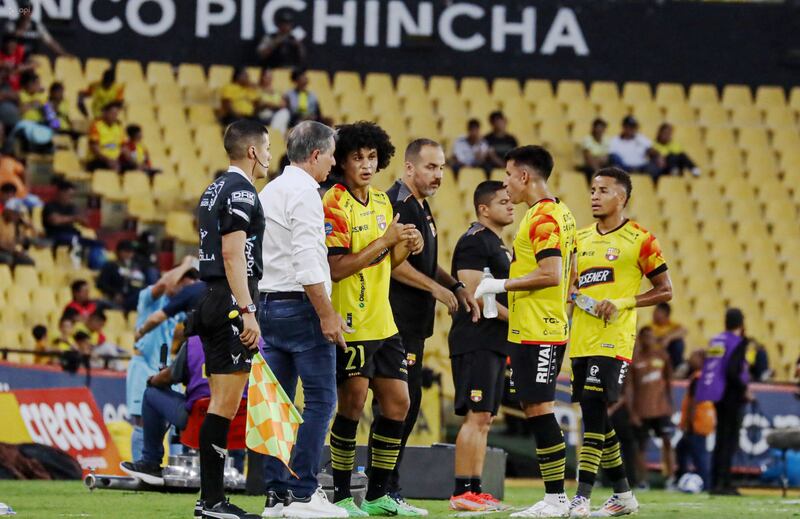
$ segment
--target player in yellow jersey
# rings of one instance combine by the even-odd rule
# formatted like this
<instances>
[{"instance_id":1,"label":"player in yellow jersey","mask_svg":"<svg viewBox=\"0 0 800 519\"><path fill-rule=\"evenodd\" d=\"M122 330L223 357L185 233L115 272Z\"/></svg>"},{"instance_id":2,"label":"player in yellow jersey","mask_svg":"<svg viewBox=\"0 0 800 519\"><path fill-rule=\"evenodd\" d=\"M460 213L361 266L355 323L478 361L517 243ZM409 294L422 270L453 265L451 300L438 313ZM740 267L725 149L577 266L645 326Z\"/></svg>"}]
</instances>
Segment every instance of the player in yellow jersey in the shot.
<instances>
[{"instance_id":1,"label":"player in yellow jersey","mask_svg":"<svg viewBox=\"0 0 800 519\"><path fill-rule=\"evenodd\" d=\"M620 455L620 444L607 413L607 406L617 400L628 366L631 362L636 334L636 307L652 306L672 299L672 287L666 264L656 237L637 223L626 218L624 211L631 194L632 186L629 174L619 168L600 169L593 177L591 188L591 205L596 224L577 232L577 265L574 291L595 300L593 307L580 297L573 311L570 350L572 365L572 401L580 403L584 428L583 446L579 456L578 490L570 505L571 517L627 515L638 510L638 504L630 489ZM599 466L604 468L612 481L614 493L599 511L590 513L590 496ZM647 277L654 287L638 295L642 277Z\"/></svg>"},{"instance_id":2,"label":"player in yellow jersey","mask_svg":"<svg viewBox=\"0 0 800 519\"><path fill-rule=\"evenodd\" d=\"M524 146L511 150L506 156L507 179L505 183L511 202L516 204L525 203L529 208L513 241L513 256L508 279L484 279L476 291L476 299L486 294L508 292L509 327L508 338L510 342L512 377L524 414L532 426L536 441L536 452L545 487L545 498L524 511L514 513L511 517L566 517L569 504L564 492L565 448L563 434L554 414L556 378L560 370L569 333L568 317L566 311L574 253L576 227L574 218L565 204L550 193L547 183L553 168L553 159L547 150L538 146Z\"/></svg>"},{"instance_id":3,"label":"player in yellow jersey","mask_svg":"<svg viewBox=\"0 0 800 519\"><path fill-rule=\"evenodd\" d=\"M410 404L407 383L406 357L389 301L390 270L404 261L410 253L422 251L422 235L412 224L399 224L387 194L369 186L375 174L388 165L394 151L388 135L374 123L360 122L339 127L335 154L336 170L342 180L328 191L323 198L328 255L333 283L332 304L353 332L345 334L346 348L337 352L338 411L331 430L331 452L334 483L335 503L348 511L350 516L387 515L415 516L417 512L387 496L386 482L395 465L400 448L404 421ZM370 437L370 477L366 498L359 509L350 492L350 479L355 460L357 428L370 387L373 391L382 411Z\"/></svg>"}]
</instances>

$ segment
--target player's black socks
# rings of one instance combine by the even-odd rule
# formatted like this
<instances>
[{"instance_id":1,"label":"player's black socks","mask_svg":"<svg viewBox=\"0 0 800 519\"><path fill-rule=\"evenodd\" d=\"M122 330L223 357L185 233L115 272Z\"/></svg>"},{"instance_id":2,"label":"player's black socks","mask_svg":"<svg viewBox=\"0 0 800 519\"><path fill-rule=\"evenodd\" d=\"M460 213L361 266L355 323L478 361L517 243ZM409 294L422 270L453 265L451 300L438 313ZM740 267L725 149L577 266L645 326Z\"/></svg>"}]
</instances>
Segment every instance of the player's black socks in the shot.
<instances>
[{"instance_id":1,"label":"player's black socks","mask_svg":"<svg viewBox=\"0 0 800 519\"><path fill-rule=\"evenodd\" d=\"M387 485L388 479L395 467L399 453L402 439L404 422L391 420L382 416L378 418L370 438L370 448L371 458L370 477L366 496L366 500L373 500L383 496L387 493Z\"/></svg>"},{"instance_id":2,"label":"player's black socks","mask_svg":"<svg viewBox=\"0 0 800 519\"><path fill-rule=\"evenodd\" d=\"M455 484L453 494L453 496L457 496L471 491L471 478L467 477L461 476L456 475L455 480Z\"/></svg>"},{"instance_id":3,"label":"player's black socks","mask_svg":"<svg viewBox=\"0 0 800 519\"><path fill-rule=\"evenodd\" d=\"M480 494L483 492L482 489L481 478L479 477L472 477L470 480L470 489L473 493Z\"/></svg>"},{"instance_id":4,"label":"player's black socks","mask_svg":"<svg viewBox=\"0 0 800 519\"><path fill-rule=\"evenodd\" d=\"M532 417L527 420L532 426L536 442L536 455L547 494L557 494L564 493L564 485L566 454L566 448L562 431L553 413Z\"/></svg>"},{"instance_id":5,"label":"player's black socks","mask_svg":"<svg viewBox=\"0 0 800 519\"><path fill-rule=\"evenodd\" d=\"M607 415L605 403L598 399L580 401L584 427L583 445L580 451L579 458L578 483L577 495L587 498L591 497L592 490L601 461L603 453Z\"/></svg>"},{"instance_id":6,"label":"player's black socks","mask_svg":"<svg viewBox=\"0 0 800 519\"><path fill-rule=\"evenodd\" d=\"M608 419L606 429L603 453L601 461L601 465L608 475L612 483L613 489L615 493L630 492L630 486L626 474L620 451L620 443L615 431Z\"/></svg>"},{"instance_id":7,"label":"player's black socks","mask_svg":"<svg viewBox=\"0 0 800 519\"><path fill-rule=\"evenodd\" d=\"M330 440L331 462L333 472L334 492L334 502L351 497L350 481L352 471L354 467L356 452L356 441L358 422L337 414L332 426Z\"/></svg>"},{"instance_id":8,"label":"player's black socks","mask_svg":"<svg viewBox=\"0 0 800 519\"><path fill-rule=\"evenodd\" d=\"M208 413L205 418L200 430L199 440L200 446L199 450L201 469L201 498L209 508L224 500L224 468L227 455L227 439L231 421L219 415Z\"/></svg>"}]
</instances>

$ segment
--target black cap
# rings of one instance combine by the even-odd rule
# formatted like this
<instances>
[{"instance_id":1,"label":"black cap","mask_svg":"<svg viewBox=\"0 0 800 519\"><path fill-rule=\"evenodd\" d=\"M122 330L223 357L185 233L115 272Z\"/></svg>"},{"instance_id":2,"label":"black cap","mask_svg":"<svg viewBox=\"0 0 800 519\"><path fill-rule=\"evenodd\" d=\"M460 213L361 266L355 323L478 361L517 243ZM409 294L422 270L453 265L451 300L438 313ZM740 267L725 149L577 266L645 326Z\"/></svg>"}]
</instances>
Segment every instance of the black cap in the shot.
<instances>
[{"instance_id":1,"label":"black cap","mask_svg":"<svg viewBox=\"0 0 800 519\"><path fill-rule=\"evenodd\" d=\"M639 124L635 117L631 115L627 115L629 116L624 117L622 123L623 126L638 126Z\"/></svg>"}]
</instances>

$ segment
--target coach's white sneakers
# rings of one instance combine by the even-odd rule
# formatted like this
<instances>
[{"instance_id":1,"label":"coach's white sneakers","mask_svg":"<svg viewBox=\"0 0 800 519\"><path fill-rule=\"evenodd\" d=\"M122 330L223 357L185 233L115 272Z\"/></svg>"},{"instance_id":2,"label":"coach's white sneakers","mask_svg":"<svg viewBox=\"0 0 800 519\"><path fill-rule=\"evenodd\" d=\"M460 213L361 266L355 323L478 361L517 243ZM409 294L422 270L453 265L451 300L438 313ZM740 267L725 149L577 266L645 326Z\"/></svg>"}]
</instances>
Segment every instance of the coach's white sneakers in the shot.
<instances>
[{"instance_id":1,"label":"coach's white sneakers","mask_svg":"<svg viewBox=\"0 0 800 519\"><path fill-rule=\"evenodd\" d=\"M545 494L544 499L525 510L511 514L511 517L524 517L547 518L560 518L569 517L570 509L569 503L565 494Z\"/></svg>"},{"instance_id":2,"label":"coach's white sneakers","mask_svg":"<svg viewBox=\"0 0 800 519\"><path fill-rule=\"evenodd\" d=\"M639 504L632 492L628 491L620 494L613 494L605 503L602 508L592 513L590 517L615 517L632 514L639 510Z\"/></svg>"},{"instance_id":3,"label":"coach's white sneakers","mask_svg":"<svg viewBox=\"0 0 800 519\"><path fill-rule=\"evenodd\" d=\"M591 513L590 504L591 504L590 499L583 496L575 495L570 503L569 507L570 511L570 518L575 518L590 517Z\"/></svg>"},{"instance_id":4,"label":"coach's white sneakers","mask_svg":"<svg viewBox=\"0 0 800 519\"><path fill-rule=\"evenodd\" d=\"M289 500L289 504L284 507L281 513L283 517L289 517L306 519L327 518L344 518L349 517L347 510L330 503L322 487L318 487L318 489L310 496L306 498L298 498L292 495L290 490Z\"/></svg>"}]
</instances>

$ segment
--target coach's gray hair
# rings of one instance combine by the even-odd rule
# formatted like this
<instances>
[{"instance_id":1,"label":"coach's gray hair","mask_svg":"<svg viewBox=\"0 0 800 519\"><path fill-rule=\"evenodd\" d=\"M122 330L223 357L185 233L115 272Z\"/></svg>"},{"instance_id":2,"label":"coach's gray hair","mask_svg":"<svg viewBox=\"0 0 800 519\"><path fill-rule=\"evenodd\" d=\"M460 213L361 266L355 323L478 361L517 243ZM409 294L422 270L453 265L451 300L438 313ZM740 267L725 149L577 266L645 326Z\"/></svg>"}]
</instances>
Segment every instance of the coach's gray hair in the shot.
<instances>
[{"instance_id":1,"label":"coach's gray hair","mask_svg":"<svg viewBox=\"0 0 800 519\"><path fill-rule=\"evenodd\" d=\"M302 163L309 159L314 150L319 150L325 152L331 147L330 140L335 135L335 131L331 128L321 123L314 121L305 121L298 124L291 129L288 135L287 144L287 156L290 162L295 163Z\"/></svg>"}]
</instances>

